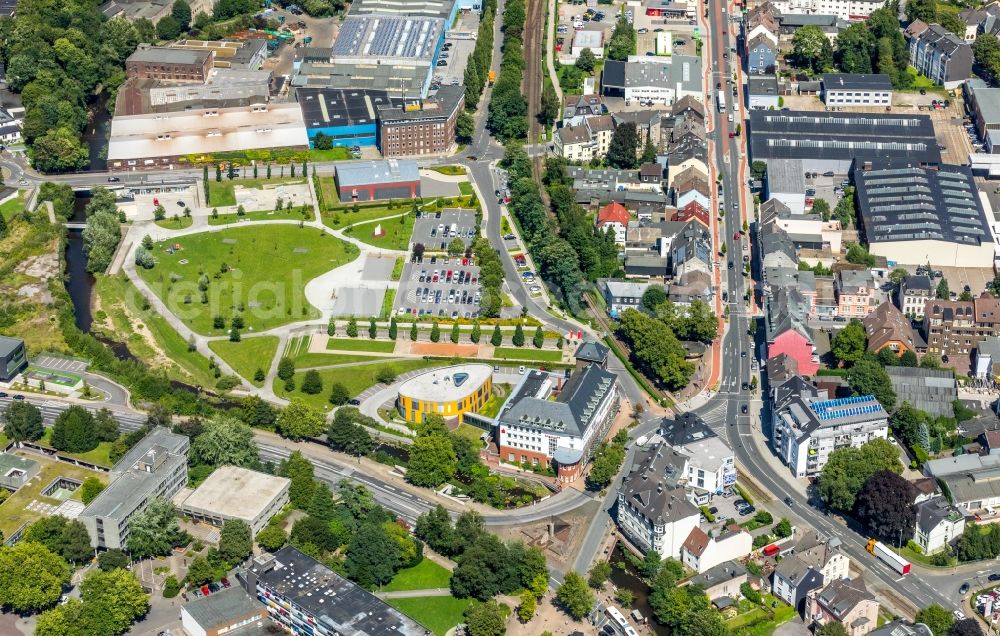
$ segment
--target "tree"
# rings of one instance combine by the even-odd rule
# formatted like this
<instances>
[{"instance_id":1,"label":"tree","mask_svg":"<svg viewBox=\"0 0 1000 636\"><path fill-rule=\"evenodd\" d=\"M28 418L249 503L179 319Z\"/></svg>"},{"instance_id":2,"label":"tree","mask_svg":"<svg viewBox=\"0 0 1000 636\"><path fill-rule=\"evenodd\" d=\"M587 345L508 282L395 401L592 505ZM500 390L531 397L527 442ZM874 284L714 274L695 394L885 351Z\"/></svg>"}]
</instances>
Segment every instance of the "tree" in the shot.
<instances>
[{"instance_id":1,"label":"tree","mask_svg":"<svg viewBox=\"0 0 1000 636\"><path fill-rule=\"evenodd\" d=\"M545 338L544 333L541 326L537 326L533 336L532 342L534 347L539 349L543 347Z\"/></svg>"},{"instance_id":2,"label":"tree","mask_svg":"<svg viewBox=\"0 0 1000 636\"><path fill-rule=\"evenodd\" d=\"M857 362L847 373L846 378L851 389L856 395L873 395L881 404L886 411L892 411L895 405L896 396L888 375L884 368L874 361L866 358Z\"/></svg>"},{"instance_id":3,"label":"tree","mask_svg":"<svg viewBox=\"0 0 1000 636\"><path fill-rule=\"evenodd\" d=\"M918 367L918 359L914 351L908 349L900 356L899 361L899 365L905 367Z\"/></svg>"},{"instance_id":4,"label":"tree","mask_svg":"<svg viewBox=\"0 0 1000 636\"><path fill-rule=\"evenodd\" d=\"M356 456L366 455L372 451L375 444L369 432L357 422L368 420L355 408L341 408L336 413L333 421L327 434L328 442L333 449Z\"/></svg>"},{"instance_id":5,"label":"tree","mask_svg":"<svg viewBox=\"0 0 1000 636\"><path fill-rule=\"evenodd\" d=\"M311 369L306 372L302 382L301 389L302 392L307 394L314 395L319 394L323 390L322 379L318 371L314 369Z\"/></svg>"},{"instance_id":6,"label":"tree","mask_svg":"<svg viewBox=\"0 0 1000 636\"><path fill-rule=\"evenodd\" d=\"M230 416L221 414L206 422L204 432L191 443L190 458L192 464L205 464L213 467L228 464L248 468L256 468L259 464L259 450L255 442L253 430L246 424L240 420Z\"/></svg>"},{"instance_id":7,"label":"tree","mask_svg":"<svg viewBox=\"0 0 1000 636\"><path fill-rule=\"evenodd\" d=\"M501 636L505 633L506 613L506 608L498 603L494 598L484 603L469 605L464 612L464 619L469 636ZM522 597L522 603L518 610L519 619L526 622L534 613L534 606L526 620L523 616L528 610L522 610L526 600ZM532 595L530 603L535 601Z\"/></svg>"},{"instance_id":8,"label":"tree","mask_svg":"<svg viewBox=\"0 0 1000 636\"><path fill-rule=\"evenodd\" d=\"M465 246L464 241L460 238L454 238L448 245L447 251L450 256L454 256L462 254L465 250Z\"/></svg>"},{"instance_id":9,"label":"tree","mask_svg":"<svg viewBox=\"0 0 1000 636\"><path fill-rule=\"evenodd\" d=\"M634 356L651 375L669 388L674 389L685 387L694 371L694 365L686 359L686 352L670 328L664 322L634 309L627 309L620 315L620 335L631 345Z\"/></svg>"},{"instance_id":10,"label":"tree","mask_svg":"<svg viewBox=\"0 0 1000 636\"><path fill-rule=\"evenodd\" d=\"M415 342L418 337L418 333L417 324L414 320L411 324L409 335L410 342Z\"/></svg>"},{"instance_id":11,"label":"tree","mask_svg":"<svg viewBox=\"0 0 1000 636\"><path fill-rule=\"evenodd\" d=\"M70 579L70 568L63 559L43 545L32 541L21 541L10 547L4 546L0 547L0 604L17 612L32 612L54 604L60 597L63 586L68 584Z\"/></svg>"},{"instance_id":12,"label":"tree","mask_svg":"<svg viewBox=\"0 0 1000 636\"><path fill-rule=\"evenodd\" d=\"M185 579L186 583L190 586L201 586L205 584L213 582L217 578L216 569L209 561L207 557L203 555L197 555L189 564Z\"/></svg>"},{"instance_id":13,"label":"tree","mask_svg":"<svg viewBox=\"0 0 1000 636\"><path fill-rule=\"evenodd\" d=\"M450 338L451 342L457 344L460 339L460 328L457 322L453 324L451 329Z\"/></svg>"},{"instance_id":14,"label":"tree","mask_svg":"<svg viewBox=\"0 0 1000 636\"><path fill-rule=\"evenodd\" d=\"M819 495L824 502L835 509L846 511L853 511L855 504L856 496L870 476L882 470L888 470L899 475L903 470L897 447L886 440L878 438L871 441L858 448L849 447L833 450L818 479L817 488Z\"/></svg>"},{"instance_id":15,"label":"tree","mask_svg":"<svg viewBox=\"0 0 1000 636\"><path fill-rule=\"evenodd\" d=\"M158 37L163 40L176 40L181 33L182 27L178 20L171 15L166 15L156 24L156 29Z\"/></svg>"},{"instance_id":16,"label":"tree","mask_svg":"<svg viewBox=\"0 0 1000 636\"><path fill-rule=\"evenodd\" d=\"M875 265L875 259L861 243L849 243L847 251L846 260L850 263L872 267Z\"/></svg>"},{"instance_id":17,"label":"tree","mask_svg":"<svg viewBox=\"0 0 1000 636\"><path fill-rule=\"evenodd\" d=\"M60 515L55 515L40 519L27 528L24 535L24 540L40 543L67 561L74 563L80 563L93 557L93 550L90 545L89 535L83 523L77 520L70 520Z\"/></svg>"},{"instance_id":18,"label":"tree","mask_svg":"<svg viewBox=\"0 0 1000 636\"><path fill-rule=\"evenodd\" d=\"M499 323L495 324L493 332L491 336L491 344L495 347L502 345L502 334L500 328Z\"/></svg>"},{"instance_id":19,"label":"tree","mask_svg":"<svg viewBox=\"0 0 1000 636\"><path fill-rule=\"evenodd\" d=\"M270 404L259 397L254 395L245 399L240 410L240 419L244 422L252 426L263 427L267 428L272 426L275 422L277 414L274 408ZM199 431L198 436L205 430L203 425Z\"/></svg>"},{"instance_id":20,"label":"tree","mask_svg":"<svg viewBox=\"0 0 1000 636\"><path fill-rule=\"evenodd\" d=\"M858 319L852 319L844 328L834 334L831 346L831 351L836 359L842 363L853 364L860 360L867 348L867 335L863 324Z\"/></svg>"},{"instance_id":21,"label":"tree","mask_svg":"<svg viewBox=\"0 0 1000 636\"><path fill-rule=\"evenodd\" d=\"M284 546L287 542L288 538L285 532L280 526L274 525L268 525L256 535L256 541L261 548L272 552L277 550Z\"/></svg>"},{"instance_id":22,"label":"tree","mask_svg":"<svg viewBox=\"0 0 1000 636\"><path fill-rule=\"evenodd\" d=\"M329 400L333 404L338 406L345 404L349 401L350 397L349 391L345 385L339 382L332 385Z\"/></svg>"},{"instance_id":23,"label":"tree","mask_svg":"<svg viewBox=\"0 0 1000 636\"><path fill-rule=\"evenodd\" d=\"M525 342L525 338L522 326L519 322L515 327L515 331L512 340L512 344L516 347L523 347Z\"/></svg>"},{"instance_id":24,"label":"tree","mask_svg":"<svg viewBox=\"0 0 1000 636\"><path fill-rule=\"evenodd\" d=\"M380 524L368 522L361 525L355 533L348 545L345 566L349 577L363 588L371 590L390 581L401 564L399 546Z\"/></svg>"},{"instance_id":25,"label":"tree","mask_svg":"<svg viewBox=\"0 0 1000 636\"><path fill-rule=\"evenodd\" d=\"M191 24L192 14L190 6L185 0L175 0L172 6L171 14L178 22L181 25L182 31L187 31Z\"/></svg>"},{"instance_id":26,"label":"tree","mask_svg":"<svg viewBox=\"0 0 1000 636\"><path fill-rule=\"evenodd\" d=\"M295 366L293 361L287 357L282 357L279 362L277 370L277 377L283 380L291 379L294 375L295 371Z\"/></svg>"},{"instance_id":27,"label":"tree","mask_svg":"<svg viewBox=\"0 0 1000 636\"><path fill-rule=\"evenodd\" d=\"M608 163L615 168L624 169L635 169L638 165L638 149L639 139L635 123L626 122L619 125L613 133L607 156Z\"/></svg>"},{"instance_id":28,"label":"tree","mask_svg":"<svg viewBox=\"0 0 1000 636\"><path fill-rule=\"evenodd\" d=\"M623 16L619 18L608 44L606 55L608 59L624 61L631 55L636 53L637 34L633 26Z\"/></svg>"},{"instance_id":29,"label":"tree","mask_svg":"<svg viewBox=\"0 0 1000 636\"><path fill-rule=\"evenodd\" d=\"M815 636L850 636L847 630L841 622L831 621L819 627L815 632Z\"/></svg>"},{"instance_id":30,"label":"tree","mask_svg":"<svg viewBox=\"0 0 1000 636\"><path fill-rule=\"evenodd\" d=\"M602 560L594 564L589 572L588 585L592 588L597 589L601 589L606 581L610 578L612 571L610 562Z\"/></svg>"},{"instance_id":31,"label":"tree","mask_svg":"<svg viewBox=\"0 0 1000 636\"><path fill-rule=\"evenodd\" d=\"M375 380L380 383L386 384L390 384L395 381L397 374L395 370L392 366L382 366L377 369L374 375Z\"/></svg>"},{"instance_id":32,"label":"tree","mask_svg":"<svg viewBox=\"0 0 1000 636\"><path fill-rule=\"evenodd\" d=\"M418 517L414 529L415 536L424 541L436 551L446 555L451 554L455 547L455 534L449 514L444 507L439 504L436 507Z\"/></svg>"},{"instance_id":33,"label":"tree","mask_svg":"<svg viewBox=\"0 0 1000 636\"><path fill-rule=\"evenodd\" d=\"M388 329L388 335L389 339L395 341L398 335L398 327L397 322L395 317L391 317Z\"/></svg>"},{"instance_id":34,"label":"tree","mask_svg":"<svg viewBox=\"0 0 1000 636\"><path fill-rule=\"evenodd\" d=\"M833 66L833 48L828 38L818 26L808 25L795 30L792 40L792 51L789 59L795 66L811 69L814 73L819 73Z\"/></svg>"},{"instance_id":35,"label":"tree","mask_svg":"<svg viewBox=\"0 0 1000 636\"><path fill-rule=\"evenodd\" d=\"M74 405L58 415L54 423L50 442L55 449L73 453L80 453L87 452L96 448L99 442L94 427L94 418L89 411L80 406Z\"/></svg>"},{"instance_id":36,"label":"tree","mask_svg":"<svg viewBox=\"0 0 1000 636\"><path fill-rule=\"evenodd\" d=\"M175 575L170 575L165 579L162 594L164 598L174 598L180 593L181 585Z\"/></svg>"},{"instance_id":37,"label":"tree","mask_svg":"<svg viewBox=\"0 0 1000 636\"><path fill-rule=\"evenodd\" d=\"M148 597L137 578L132 572L122 569L115 569L110 571L94 570L86 576L80 585L80 593L85 611L89 614L93 625L101 625L100 630L91 633L120 634L126 632L135 620L145 615L149 608Z\"/></svg>"},{"instance_id":38,"label":"tree","mask_svg":"<svg viewBox=\"0 0 1000 636\"><path fill-rule=\"evenodd\" d=\"M292 480L289 489L289 502L297 508L304 509L309 505L312 499L315 486L313 465L304 457L300 451L295 451L279 464L277 473Z\"/></svg>"},{"instance_id":39,"label":"tree","mask_svg":"<svg viewBox=\"0 0 1000 636\"><path fill-rule=\"evenodd\" d=\"M219 552L228 564L235 565L242 562L252 553L253 541L251 529L244 521L237 519L225 520L219 535Z\"/></svg>"},{"instance_id":40,"label":"tree","mask_svg":"<svg viewBox=\"0 0 1000 636\"><path fill-rule=\"evenodd\" d=\"M947 279L943 277L938 284L936 288L936 292L935 297L941 300L949 300L950 296L950 291Z\"/></svg>"},{"instance_id":41,"label":"tree","mask_svg":"<svg viewBox=\"0 0 1000 636\"><path fill-rule=\"evenodd\" d=\"M432 325L430 336L430 340L436 343L440 341L440 326L436 320Z\"/></svg>"},{"instance_id":42,"label":"tree","mask_svg":"<svg viewBox=\"0 0 1000 636\"><path fill-rule=\"evenodd\" d=\"M873 536L898 546L904 545L913 535L913 529L916 518L916 511L913 502L915 490L912 484L904 478L891 471L883 470L872 474L864 484L856 498L856 513L859 519L870 531Z\"/></svg>"},{"instance_id":43,"label":"tree","mask_svg":"<svg viewBox=\"0 0 1000 636\"><path fill-rule=\"evenodd\" d=\"M587 483L590 488L597 490L604 488L612 481L620 468L625 456L624 448L616 444L610 444L602 442L595 453L590 473L587 478Z\"/></svg>"},{"instance_id":44,"label":"tree","mask_svg":"<svg viewBox=\"0 0 1000 636\"><path fill-rule=\"evenodd\" d=\"M475 125L473 116L467 111L464 110L460 112L456 121L456 138L463 143L468 143L471 141L475 131Z\"/></svg>"},{"instance_id":45,"label":"tree","mask_svg":"<svg viewBox=\"0 0 1000 636\"><path fill-rule=\"evenodd\" d=\"M592 73L596 65L596 58L591 49L589 48L584 48L579 55L575 62L575 66L586 73Z\"/></svg>"},{"instance_id":46,"label":"tree","mask_svg":"<svg viewBox=\"0 0 1000 636\"><path fill-rule=\"evenodd\" d=\"M336 509L330 488L325 482L318 482L314 489L313 496L307 509L308 514L317 519L328 522L336 516Z\"/></svg>"},{"instance_id":47,"label":"tree","mask_svg":"<svg viewBox=\"0 0 1000 636\"><path fill-rule=\"evenodd\" d=\"M108 571L119 568L125 568L129 565L129 560L126 554L121 549L110 549L103 552L98 555L98 566L101 570Z\"/></svg>"},{"instance_id":48,"label":"tree","mask_svg":"<svg viewBox=\"0 0 1000 636\"><path fill-rule=\"evenodd\" d=\"M358 334L358 328L356 319L354 317L350 317L346 330L347 335L352 338L356 338Z\"/></svg>"},{"instance_id":49,"label":"tree","mask_svg":"<svg viewBox=\"0 0 1000 636\"><path fill-rule=\"evenodd\" d=\"M37 170L54 173L76 170L85 167L88 161L88 149L83 145L75 132L68 127L63 126L51 129L42 136L35 139L32 145L33 152L32 163Z\"/></svg>"},{"instance_id":50,"label":"tree","mask_svg":"<svg viewBox=\"0 0 1000 636\"><path fill-rule=\"evenodd\" d=\"M174 505L169 501L157 498L151 501L143 512L133 517L130 523L130 532L127 545L130 553L136 558L167 555L173 548L187 542L187 534L180 529L175 513Z\"/></svg>"},{"instance_id":51,"label":"tree","mask_svg":"<svg viewBox=\"0 0 1000 636\"><path fill-rule=\"evenodd\" d=\"M561 106L553 85L547 82L543 88L540 103L539 117L544 124L552 124L559 116Z\"/></svg>"},{"instance_id":52,"label":"tree","mask_svg":"<svg viewBox=\"0 0 1000 636\"><path fill-rule=\"evenodd\" d=\"M38 407L26 401L12 401L3 412L4 432L9 439L14 442L29 441L36 441L41 438L44 432L42 414Z\"/></svg>"},{"instance_id":53,"label":"tree","mask_svg":"<svg viewBox=\"0 0 1000 636\"><path fill-rule=\"evenodd\" d=\"M935 603L925 608L918 610L915 617L915 622L924 624L929 628L934 636L946 636L949 630L955 621L954 615L943 607Z\"/></svg>"},{"instance_id":54,"label":"tree","mask_svg":"<svg viewBox=\"0 0 1000 636\"><path fill-rule=\"evenodd\" d=\"M983 631L977 619L973 618L967 618L958 620L948 629L947 636L983 636Z\"/></svg>"},{"instance_id":55,"label":"tree","mask_svg":"<svg viewBox=\"0 0 1000 636\"><path fill-rule=\"evenodd\" d=\"M589 613L595 602L595 595L581 576L573 570L566 574L563 582L557 589L556 596L560 603L570 616L577 620L581 619Z\"/></svg>"},{"instance_id":56,"label":"tree","mask_svg":"<svg viewBox=\"0 0 1000 636\"><path fill-rule=\"evenodd\" d=\"M648 286L641 299L641 306L649 312L656 312L663 303L667 302L668 298L666 291L661 285L653 284Z\"/></svg>"},{"instance_id":57,"label":"tree","mask_svg":"<svg viewBox=\"0 0 1000 636\"><path fill-rule=\"evenodd\" d=\"M410 447L410 457L407 469L406 480L416 485L435 488L453 476L457 465L455 452L451 442L447 437L440 435L419 436Z\"/></svg>"},{"instance_id":58,"label":"tree","mask_svg":"<svg viewBox=\"0 0 1000 636\"><path fill-rule=\"evenodd\" d=\"M371 317L369 322L368 333L370 339L375 339L377 335L377 325L374 317Z\"/></svg>"},{"instance_id":59,"label":"tree","mask_svg":"<svg viewBox=\"0 0 1000 636\"><path fill-rule=\"evenodd\" d=\"M874 37L866 24L862 23L854 23L838 35L836 43L835 60L843 72L850 73L873 73L871 58L876 45Z\"/></svg>"}]
</instances>

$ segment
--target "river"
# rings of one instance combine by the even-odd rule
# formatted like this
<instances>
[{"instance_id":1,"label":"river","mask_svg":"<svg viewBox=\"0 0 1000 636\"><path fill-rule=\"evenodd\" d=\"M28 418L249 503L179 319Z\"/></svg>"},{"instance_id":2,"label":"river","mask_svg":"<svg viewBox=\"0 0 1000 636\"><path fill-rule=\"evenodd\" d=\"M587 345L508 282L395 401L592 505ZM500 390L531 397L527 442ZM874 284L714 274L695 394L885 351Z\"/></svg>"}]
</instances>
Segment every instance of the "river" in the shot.
<instances>
[{"instance_id":1,"label":"river","mask_svg":"<svg viewBox=\"0 0 1000 636\"><path fill-rule=\"evenodd\" d=\"M86 258L83 241L82 230L70 229L67 233L67 244L65 253L67 278L66 287L74 306L75 324L82 331L86 333L90 332L93 319L91 307L92 294L94 283L94 276L86 270ZM90 192L79 192L74 203L74 213L70 221L76 223L80 223L85 221L84 209L90 200Z\"/></svg>"},{"instance_id":2,"label":"river","mask_svg":"<svg viewBox=\"0 0 1000 636\"><path fill-rule=\"evenodd\" d=\"M638 575L629 562L624 550L620 544L616 544L611 556L612 570L610 581L617 588L624 588L630 590L633 594L635 599L629 611L638 609L647 620L647 625L653 633L659 636L670 636L670 630L665 626L658 624L652 617L652 611L649 604L649 587ZM617 562L624 562L626 568L622 569L616 566Z\"/></svg>"}]
</instances>

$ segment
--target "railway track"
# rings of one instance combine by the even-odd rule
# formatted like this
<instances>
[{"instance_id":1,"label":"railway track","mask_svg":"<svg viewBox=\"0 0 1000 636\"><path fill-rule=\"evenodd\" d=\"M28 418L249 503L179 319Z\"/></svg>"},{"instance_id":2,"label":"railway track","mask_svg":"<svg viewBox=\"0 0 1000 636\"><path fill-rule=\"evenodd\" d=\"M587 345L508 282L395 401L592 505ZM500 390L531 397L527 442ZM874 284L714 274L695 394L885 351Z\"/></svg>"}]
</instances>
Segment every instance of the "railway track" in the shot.
<instances>
[{"instance_id":1,"label":"railway track","mask_svg":"<svg viewBox=\"0 0 1000 636\"><path fill-rule=\"evenodd\" d=\"M543 37L545 0L527 0L526 9L527 15L524 32L524 53L525 61L524 92L528 106L528 143L537 143L542 132L542 127L539 120L540 100L542 89L542 75L543 53L541 48ZM532 162L535 180L541 180L543 158L539 155L535 155Z\"/></svg>"}]
</instances>

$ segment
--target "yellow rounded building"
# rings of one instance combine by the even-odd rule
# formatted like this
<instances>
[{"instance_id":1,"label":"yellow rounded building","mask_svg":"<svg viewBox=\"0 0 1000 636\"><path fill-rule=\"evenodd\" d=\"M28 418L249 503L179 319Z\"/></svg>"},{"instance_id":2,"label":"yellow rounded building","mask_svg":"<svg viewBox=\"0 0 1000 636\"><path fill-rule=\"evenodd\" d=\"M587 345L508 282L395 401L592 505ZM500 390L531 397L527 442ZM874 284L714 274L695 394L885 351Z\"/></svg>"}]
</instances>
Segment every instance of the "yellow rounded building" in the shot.
<instances>
[{"instance_id":1,"label":"yellow rounded building","mask_svg":"<svg viewBox=\"0 0 1000 636\"><path fill-rule=\"evenodd\" d=\"M400 414L406 421L416 423L422 422L424 414L433 413L440 415L447 420L457 418L461 423L464 413L481 409L490 398L492 386L492 368L486 364L462 364L430 370L407 380L398 388L397 407Z\"/></svg>"}]
</instances>

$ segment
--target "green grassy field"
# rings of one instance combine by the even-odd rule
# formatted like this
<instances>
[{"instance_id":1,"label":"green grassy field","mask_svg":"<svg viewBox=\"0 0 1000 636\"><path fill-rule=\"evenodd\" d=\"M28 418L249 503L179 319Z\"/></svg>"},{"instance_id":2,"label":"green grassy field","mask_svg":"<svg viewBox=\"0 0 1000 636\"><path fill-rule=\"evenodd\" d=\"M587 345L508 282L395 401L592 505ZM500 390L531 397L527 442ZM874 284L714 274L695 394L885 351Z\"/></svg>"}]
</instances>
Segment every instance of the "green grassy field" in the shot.
<instances>
[{"instance_id":1,"label":"green grassy field","mask_svg":"<svg viewBox=\"0 0 1000 636\"><path fill-rule=\"evenodd\" d=\"M178 216L176 218L170 217L153 222L159 227L172 230L179 230L189 228L193 223L192 217Z\"/></svg>"},{"instance_id":2,"label":"green grassy field","mask_svg":"<svg viewBox=\"0 0 1000 636\"><path fill-rule=\"evenodd\" d=\"M220 182L211 180L208 183L207 203L211 206L216 207L236 205L236 201L233 182L226 180Z\"/></svg>"},{"instance_id":3,"label":"green grassy field","mask_svg":"<svg viewBox=\"0 0 1000 636\"><path fill-rule=\"evenodd\" d=\"M6 221L16 214L22 212L24 208L24 199L25 191L18 191L18 195L10 200L0 205L0 216Z\"/></svg>"},{"instance_id":4,"label":"green grassy field","mask_svg":"<svg viewBox=\"0 0 1000 636\"><path fill-rule=\"evenodd\" d=\"M540 361L538 362L558 362L562 360L562 352L558 350L551 350L537 349L526 347L522 348L510 347L496 347L493 358L497 359L508 360Z\"/></svg>"},{"instance_id":5,"label":"green grassy field","mask_svg":"<svg viewBox=\"0 0 1000 636\"><path fill-rule=\"evenodd\" d=\"M449 588L452 572L425 557L419 564L413 567L400 570L388 584L380 589L385 592L442 588Z\"/></svg>"},{"instance_id":6,"label":"green grassy field","mask_svg":"<svg viewBox=\"0 0 1000 636\"><path fill-rule=\"evenodd\" d=\"M356 225L351 228L350 236L367 244L384 249L397 250L407 250L415 221L415 216L408 213L398 218ZM380 224L384 234L380 236L374 236L373 233Z\"/></svg>"},{"instance_id":7,"label":"green grassy field","mask_svg":"<svg viewBox=\"0 0 1000 636\"><path fill-rule=\"evenodd\" d=\"M341 161L351 159L350 149L343 147L335 147L330 149L322 149L310 148L309 153L309 160L314 162Z\"/></svg>"},{"instance_id":8,"label":"green grassy field","mask_svg":"<svg viewBox=\"0 0 1000 636\"><path fill-rule=\"evenodd\" d=\"M328 410L331 406L328 400L330 388L334 383L343 383L351 396L356 396L366 389L377 383L375 376L379 370L387 367L393 369L397 375L412 370L444 365L441 361L418 359L407 359L403 360L388 360L384 363L320 370L323 388L319 394L311 395L303 393L300 389L304 374L297 371L294 377L296 388L292 393L285 390L283 381L277 379L274 384L274 391L281 397L291 399L297 397L317 409Z\"/></svg>"},{"instance_id":9,"label":"green grassy field","mask_svg":"<svg viewBox=\"0 0 1000 636\"><path fill-rule=\"evenodd\" d=\"M331 338L328 342L327 349L332 350L362 351L367 352L392 353L395 348L395 341L373 340L367 338L367 332L364 337L352 338ZM363 325L359 325L360 331Z\"/></svg>"},{"instance_id":10,"label":"green grassy field","mask_svg":"<svg viewBox=\"0 0 1000 636\"><path fill-rule=\"evenodd\" d=\"M466 608L475 601L471 599L460 599L449 596L442 597L424 597L388 599L387 602L431 630L437 636L443 636L450 630L463 620L463 614Z\"/></svg>"},{"instance_id":11,"label":"green grassy field","mask_svg":"<svg viewBox=\"0 0 1000 636\"><path fill-rule=\"evenodd\" d=\"M153 269L138 269L139 273L172 312L195 332L211 335L224 335L228 330L213 328L213 316L220 315L227 321L242 308L245 330L261 331L292 322L320 316L318 310L310 305L304 297L304 284L318 275L352 260L359 254L356 247L315 229L286 225L254 225L186 236L176 240L182 248L173 254L166 253L166 244L160 243L153 249L158 263ZM201 273L208 277L207 303L201 304L198 282ZM223 274L223 263L228 269Z\"/></svg>"},{"instance_id":12,"label":"green grassy field","mask_svg":"<svg viewBox=\"0 0 1000 636\"><path fill-rule=\"evenodd\" d=\"M474 190L470 182L462 182L458 183L458 185L460 192L463 196L470 196L474 194Z\"/></svg>"},{"instance_id":13,"label":"green grassy field","mask_svg":"<svg viewBox=\"0 0 1000 636\"><path fill-rule=\"evenodd\" d=\"M245 337L239 342L232 342L225 340L208 342L209 348L243 377L258 387L263 386L263 382L257 382L253 380L255 371L259 368L266 373L276 352L279 340L277 336L259 336L257 337Z\"/></svg>"},{"instance_id":14,"label":"green grassy field","mask_svg":"<svg viewBox=\"0 0 1000 636\"><path fill-rule=\"evenodd\" d=\"M208 224L212 226L232 224L237 224L249 221L259 221L263 220L272 221L276 220L309 221L313 219L313 213L311 208L307 208L305 216L297 207L290 210L286 209L279 212L271 210L250 211L241 216L234 213L221 214L217 217L208 216Z\"/></svg>"},{"instance_id":15,"label":"green grassy field","mask_svg":"<svg viewBox=\"0 0 1000 636\"><path fill-rule=\"evenodd\" d=\"M282 177L275 173L280 173L281 167L272 167L272 178L251 178L230 180L224 176L220 183L211 178L208 183L208 205L213 207L232 206L236 205L235 186L262 189L266 186L274 186L284 184L306 184L306 179L301 176L297 177Z\"/></svg>"},{"instance_id":16,"label":"green grassy field","mask_svg":"<svg viewBox=\"0 0 1000 636\"><path fill-rule=\"evenodd\" d=\"M187 343L154 309L143 311L139 308L138 292L125 276L110 276L97 274L94 289L100 309L95 314L95 320L103 322L108 319L111 324L107 336L116 340L124 339L131 353L151 367L165 369L168 377L203 387L214 386L215 380L208 366L208 360L197 352L188 352ZM152 345L141 333L143 325L148 332ZM95 324L95 331L105 330L104 326ZM158 349L164 353L159 355Z\"/></svg>"},{"instance_id":17,"label":"green grassy field","mask_svg":"<svg viewBox=\"0 0 1000 636\"><path fill-rule=\"evenodd\" d=\"M388 217L397 216L407 212L407 208L401 207L391 208L384 206L369 208L360 208L357 212L349 208L340 208L324 213L323 218L324 224L333 229L341 229L351 225ZM398 223L398 219L389 219L383 223Z\"/></svg>"},{"instance_id":18,"label":"green grassy field","mask_svg":"<svg viewBox=\"0 0 1000 636\"><path fill-rule=\"evenodd\" d=\"M468 174L466 170L463 166L455 165L444 165L442 166L436 166L429 168L432 170L441 174L452 176L464 175Z\"/></svg>"},{"instance_id":19,"label":"green grassy field","mask_svg":"<svg viewBox=\"0 0 1000 636\"><path fill-rule=\"evenodd\" d=\"M380 310L379 317L380 320L389 320L392 314L395 296L397 290L394 288L387 288L383 297L382 306Z\"/></svg>"},{"instance_id":20,"label":"green grassy field","mask_svg":"<svg viewBox=\"0 0 1000 636\"><path fill-rule=\"evenodd\" d=\"M70 457L102 466L111 467L112 463L109 456L111 446L112 442L100 442L96 448L90 451L82 453L73 453L62 451L57 451L61 454ZM51 442L52 428L46 427L42 437L37 443L51 448Z\"/></svg>"}]
</instances>

